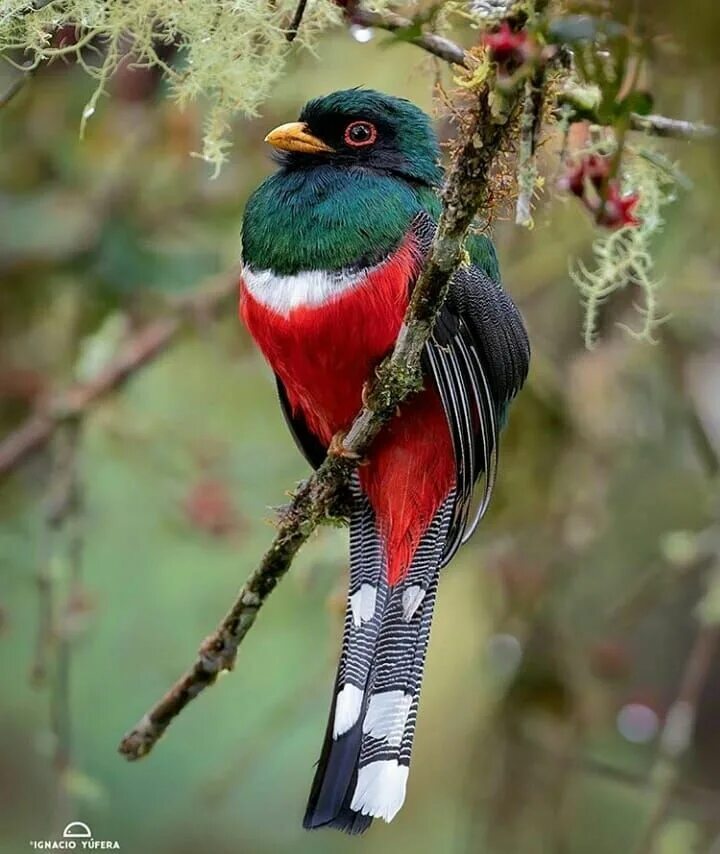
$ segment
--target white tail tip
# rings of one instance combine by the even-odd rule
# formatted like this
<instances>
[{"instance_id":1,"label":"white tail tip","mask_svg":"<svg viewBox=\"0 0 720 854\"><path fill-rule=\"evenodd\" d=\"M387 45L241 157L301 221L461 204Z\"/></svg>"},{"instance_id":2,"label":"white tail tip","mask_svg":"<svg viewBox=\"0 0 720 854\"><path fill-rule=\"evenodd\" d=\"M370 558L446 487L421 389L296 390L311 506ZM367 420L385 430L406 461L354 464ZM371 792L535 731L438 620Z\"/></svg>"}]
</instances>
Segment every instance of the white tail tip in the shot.
<instances>
[{"instance_id":1,"label":"white tail tip","mask_svg":"<svg viewBox=\"0 0 720 854\"><path fill-rule=\"evenodd\" d=\"M362 814L383 819L389 823L401 808L405 799L409 766L400 765L396 760L382 760L372 762L358 770L357 782L351 805L351 809Z\"/></svg>"}]
</instances>

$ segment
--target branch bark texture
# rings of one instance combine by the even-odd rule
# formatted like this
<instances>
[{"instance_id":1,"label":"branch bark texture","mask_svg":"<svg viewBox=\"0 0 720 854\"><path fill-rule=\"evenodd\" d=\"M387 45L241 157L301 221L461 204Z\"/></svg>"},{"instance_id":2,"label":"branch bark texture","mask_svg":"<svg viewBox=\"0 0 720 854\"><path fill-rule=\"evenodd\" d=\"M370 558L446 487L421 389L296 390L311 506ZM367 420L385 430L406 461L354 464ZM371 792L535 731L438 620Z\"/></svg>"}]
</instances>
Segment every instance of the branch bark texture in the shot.
<instances>
[{"instance_id":1,"label":"branch bark texture","mask_svg":"<svg viewBox=\"0 0 720 854\"><path fill-rule=\"evenodd\" d=\"M442 36L432 33L425 33L408 38L409 42L449 63L469 68L465 50L458 44ZM393 33L409 31L415 27L413 21L391 12L380 13L357 7L350 10L349 19L352 24L384 30Z\"/></svg>"},{"instance_id":2,"label":"branch bark texture","mask_svg":"<svg viewBox=\"0 0 720 854\"><path fill-rule=\"evenodd\" d=\"M412 298L394 350L381 366L367 398L367 403L342 441L345 452L354 458L361 457L400 404L421 385L420 356L448 290L451 278L463 260L463 242L475 215L488 199L490 170L503 144L507 142L520 101L519 92L507 96L506 121L501 122L492 114L492 81L486 81L475 94L466 112L463 129L443 193L443 210L432 246ZM118 750L130 761L145 756L184 707L217 679L219 672L233 668L238 648L265 601L290 566L298 550L320 523L333 514L357 462L345 456L329 456L320 468L301 485L281 515L276 536L261 561L239 593L233 605L215 632L204 641L192 666L124 737Z\"/></svg>"},{"instance_id":3,"label":"branch bark texture","mask_svg":"<svg viewBox=\"0 0 720 854\"><path fill-rule=\"evenodd\" d=\"M34 414L0 443L0 475L6 474L33 453L43 448L61 424L82 414L101 398L119 387L130 377L167 349L176 339L183 328L185 317L205 317L217 315L230 306L237 289L236 275L213 288L201 291L191 297L177 301L172 312L147 324L128 340L116 358L91 382L76 384L53 396Z\"/></svg>"}]
</instances>

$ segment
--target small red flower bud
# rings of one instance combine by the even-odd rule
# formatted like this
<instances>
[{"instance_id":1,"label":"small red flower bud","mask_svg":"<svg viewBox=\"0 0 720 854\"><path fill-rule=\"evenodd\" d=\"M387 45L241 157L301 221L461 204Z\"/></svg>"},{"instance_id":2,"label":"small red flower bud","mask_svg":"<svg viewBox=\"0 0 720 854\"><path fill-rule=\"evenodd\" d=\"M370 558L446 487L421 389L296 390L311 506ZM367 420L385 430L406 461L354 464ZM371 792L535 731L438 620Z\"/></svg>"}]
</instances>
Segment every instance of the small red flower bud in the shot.
<instances>
[{"instance_id":1,"label":"small red flower bud","mask_svg":"<svg viewBox=\"0 0 720 854\"><path fill-rule=\"evenodd\" d=\"M568 170L559 182L559 189L570 192L581 200L587 209L594 214L597 224L613 229L625 226L636 226L641 223L634 213L640 197L636 192L622 197L618 180L607 180L610 173L610 159L597 155L589 155ZM601 197L605 195L604 204Z\"/></svg>"},{"instance_id":2,"label":"small red flower bud","mask_svg":"<svg viewBox=\"0 0 720 854\"><path fill-rule=\"evenodd\" d=\"M596 190L600 190L609 173L610 165L608 159L595 155L590 155L571 167L561 181L561 188L568 190L578 197L584 197L586 192L585 179L589 180Z\"/></svg>"},{"instance_id":3,"label":"small red flower bud","mask_svg":"<svg viewBox=\"0 0 720 854\"><path fill-rule=\"evenodd\" d=\"M600 190L608 176L610 171L610 163L609 159L598 155L590 155L584 162L584 169L586 177L591 181L596 190Z\"/></svg>"},{"instance_id":4,"label":"small red flower bud","mask_svg":"<svg viewBox=\"0 0 720 854\"><path fill-rule=\"evenodd\" d=\"M525 30L514 32L505 20L496 32L483 34L483 43L490 53L491 59L501 65L505 65L511 62L522 63L528 58L529 36Z\"/></svg>"},{"instance_id":5,"label":"small red flower bud","mask_svg":"<svg viewBox=\"0 0 720 854\"><path fill-rule=\"evenodd\" d=\"M641 222L633 213L639 201L639 196L636 192L623 197L616 182L612 182L608 185L606 201L599 211L597 217L598 224L614 229L626 226L638 226Z\"/></svg>"},{"instance_id":6,"label":"small red flower bud","mask_svg":"<svg viewBox=\"0 0 720 854\"><path fill-rule=\"evenodd\" d=\"M580 198L584 197L585 189L585 173L584 162L580 162L569 170L560 180L559 185L559 189L568 191Z\"/></svg>"}]
</instances>

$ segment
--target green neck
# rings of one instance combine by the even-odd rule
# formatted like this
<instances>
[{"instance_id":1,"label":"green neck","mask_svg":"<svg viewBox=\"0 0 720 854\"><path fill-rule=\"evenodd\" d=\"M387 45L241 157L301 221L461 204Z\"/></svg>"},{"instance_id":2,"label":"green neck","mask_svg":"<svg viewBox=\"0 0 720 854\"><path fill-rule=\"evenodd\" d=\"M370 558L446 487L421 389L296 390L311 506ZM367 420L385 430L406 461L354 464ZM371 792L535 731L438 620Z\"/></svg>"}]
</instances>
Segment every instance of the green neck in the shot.
<instances>
[{"instance_id":1,"label":"green neck","mask_svg":"<svg viewBox=\"0 0 720 854\"><path fill-rule=\"evenodd\" d=\"M256 269L270 269L280 275L292 275L305 270L319 269L328 270L369 266L382 260L400 244L416 214L422 210L433 210L437 204L435 189L422 185L414 185L400 178L363 169L338 168L331 165L320 165L309 169L288 170L282 169L267 179L248 200L243 225L243 256L245 262Z\"/></svg>"}]
</instances>

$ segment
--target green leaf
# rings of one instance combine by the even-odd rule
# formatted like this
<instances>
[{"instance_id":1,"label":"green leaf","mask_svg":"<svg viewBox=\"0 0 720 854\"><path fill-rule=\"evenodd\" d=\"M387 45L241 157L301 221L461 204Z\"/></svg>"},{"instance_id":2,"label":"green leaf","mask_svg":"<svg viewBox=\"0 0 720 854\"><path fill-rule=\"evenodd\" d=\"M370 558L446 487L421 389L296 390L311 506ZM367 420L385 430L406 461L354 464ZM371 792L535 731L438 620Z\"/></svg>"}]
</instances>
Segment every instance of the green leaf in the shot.
<instances>
[{"instance_id":1,"label":"green leaf","mask_svg":"<svg viewBox=\"0 0 720 854\"><path fill-rule=\"evenodd\" d=\"M630 93L617 104L617 113L622 116L634 113L642 116L647 115L651 112L653 105L653 97L648 91L637 90Z\"/></svg>"}]
</instances>

